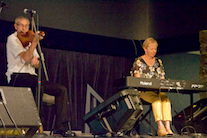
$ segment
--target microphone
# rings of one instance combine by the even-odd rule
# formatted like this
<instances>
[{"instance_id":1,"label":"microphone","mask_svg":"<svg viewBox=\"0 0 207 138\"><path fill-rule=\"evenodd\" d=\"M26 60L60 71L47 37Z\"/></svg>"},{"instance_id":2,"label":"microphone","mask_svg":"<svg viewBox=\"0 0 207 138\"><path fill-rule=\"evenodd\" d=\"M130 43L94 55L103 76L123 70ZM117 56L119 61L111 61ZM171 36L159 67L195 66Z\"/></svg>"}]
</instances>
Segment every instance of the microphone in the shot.
<instances>
[{"instance_id":1,"label":"microphone","mask_svg":"<svg viewBox=\"0 0 207 138\"><path fill-rule=\"evenodd\" d=\"M8 7L2 0L1 2L1 7L5 7L8 8Z\"/></svg>"},{"instance_id":2,"label":"microphone","mask_svg":"<svg viewBox=\"0 0 207 138\"><path fill-rule=\"evenodd\" d=\"M23 13L24 12L26 14L30 13L31 14L36 14L36 11L32 10L24 9Z\"/></svg>"}]
</instances>

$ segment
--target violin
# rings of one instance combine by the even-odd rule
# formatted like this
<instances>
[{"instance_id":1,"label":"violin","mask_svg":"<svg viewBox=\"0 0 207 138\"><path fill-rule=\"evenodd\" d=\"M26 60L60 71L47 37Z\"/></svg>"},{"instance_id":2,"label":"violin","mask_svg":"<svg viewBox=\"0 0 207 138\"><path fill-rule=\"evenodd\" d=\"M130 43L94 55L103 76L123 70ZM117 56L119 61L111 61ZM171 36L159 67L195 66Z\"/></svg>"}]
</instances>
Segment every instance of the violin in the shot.
<instances>
[{"instance_id":1,"label":"violin","mask_svg":"<svg viewBox=\"0 0 207 138\"><path fill-rule=\"evenodd\" d=\"M26 34L22 35L21 34L17 34L18 39L20 40L23 46L24 47L28 46L30 42L31 44L35 36L35 33L31 30L29 30ZM44 30L43 32L42 30L38 35L44 36L45 34Z\"/></svg>"}]
</instances>

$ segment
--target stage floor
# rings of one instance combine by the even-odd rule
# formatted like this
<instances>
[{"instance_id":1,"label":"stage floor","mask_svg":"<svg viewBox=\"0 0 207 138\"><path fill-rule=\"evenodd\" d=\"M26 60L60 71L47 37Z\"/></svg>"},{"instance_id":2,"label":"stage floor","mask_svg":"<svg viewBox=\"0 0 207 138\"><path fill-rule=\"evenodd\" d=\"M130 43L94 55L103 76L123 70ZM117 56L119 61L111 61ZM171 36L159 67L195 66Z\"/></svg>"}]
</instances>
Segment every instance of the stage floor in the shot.
<instances>
[{"instance_id":1,"label":"stage floor","mask_svg":"<svg viewBox=\"0 0 207 138\"><path fill-rule=\"evenodd\" d=\"M193 133L195 134L186 135L182 135L176 134L162 137L156 136L147 135L143 135L131 136L132 137L128 136L123 136L123 138L207 138L207 134L199 133ZM70 138L89 138L94 137L94 136L90 134L86 134L82 133L81 135L76 134L78 135L75 137L67 137ZM32 137L35 138L56 138L53 136L45 135L41 134L36 134ZM111 137L103 137L106 138L113 138ZM113 137L116 138L122 138L120 137Z\"/></svg>"},{"instance_id":2,"label":"stage floor","mask_svg":"<svg viewBox=\"0 0 207 138\"><path fill-rule=\"evenodd\" d=\"M148 135L144 135L128 136L122 136L122 137L123 138L207 138L207 134L201 133L192 133L194 134L185 135L181 135L177 134L165 136L163 137ZM57 137L53 136L48 135L50 134L48 130L47 132L46 132L42 134L37 133L31 137L34 138L56 138L58 137L56 136ZM93 138L94 136L90 134L86 134L82 133L80 134L75 135L77 136L71 137L73 136L68 136L68 138ZM1 135L0 134L0 138L26 138L23 136L6 136L8 137ZM104 138L121 138L121 137L103 137ZM96 138L99 136L95 136L95 138Z\"/></svg>"}]
</instances>

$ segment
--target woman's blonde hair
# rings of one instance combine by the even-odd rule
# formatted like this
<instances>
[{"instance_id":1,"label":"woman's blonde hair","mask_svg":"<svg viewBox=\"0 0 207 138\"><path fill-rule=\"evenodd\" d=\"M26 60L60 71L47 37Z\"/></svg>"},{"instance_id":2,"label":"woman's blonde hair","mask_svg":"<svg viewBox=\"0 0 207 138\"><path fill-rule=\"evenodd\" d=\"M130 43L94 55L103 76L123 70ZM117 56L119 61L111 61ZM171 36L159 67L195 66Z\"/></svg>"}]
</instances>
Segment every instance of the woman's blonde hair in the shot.
<instances>
[{"instance_id":1,"label":"woman's blonde hair","mask_svg":"<svg viewBox=\"0 0 207 138\"><path fill-rule=\"evenodd\" d=\"M156 43L157 47L158 45L158 44L156 40L154 38L150 37L146 39L145 38L145 42L144 40L142 47L145 48L147 48L148 47L150 43Z\"/></svg>"}]
</instances>

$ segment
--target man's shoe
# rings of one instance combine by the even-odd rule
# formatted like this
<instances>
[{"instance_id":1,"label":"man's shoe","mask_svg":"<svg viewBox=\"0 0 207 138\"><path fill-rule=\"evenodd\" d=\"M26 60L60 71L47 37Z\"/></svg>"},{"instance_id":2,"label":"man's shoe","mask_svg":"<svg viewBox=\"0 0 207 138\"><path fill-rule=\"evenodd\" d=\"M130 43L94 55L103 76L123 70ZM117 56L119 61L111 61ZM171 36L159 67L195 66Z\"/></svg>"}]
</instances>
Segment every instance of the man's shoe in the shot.
<instances>
[{"instance_id":1,"label":"man's shoe","mask_svg":"<svg viewBox=\"0 0 207 138\"><path fill-rule=\"evenodd\" d=\"M65 131L65 136L70 137L76 137L76 133L75 133L71 131L67 131L66 133Z\"/></svg>"},{"instance_id":2,"label":"man's shoe","mask_svg":"<svg viewBox=\"0 0 207 138\"><path fill-rule=\"evenodd\" d=\"M75 137L76 135L74 132L68 131L65 132L64 130L60 129L61 130L54 131L53 136L57 136L61 137L59 136L66 137Z\"/></svg>"},{"instance_id":3,"label":"man's shoe","mask_svg":"<svg viewBox=\"0 0 207 138\"><path fill-rule=\"evenodd\" d=\"M66 132L61 129L58 130L56 130L53 132L53 136L57 137L61 137L65 135L64 133Z\"/></svg>"}]
</instances>

